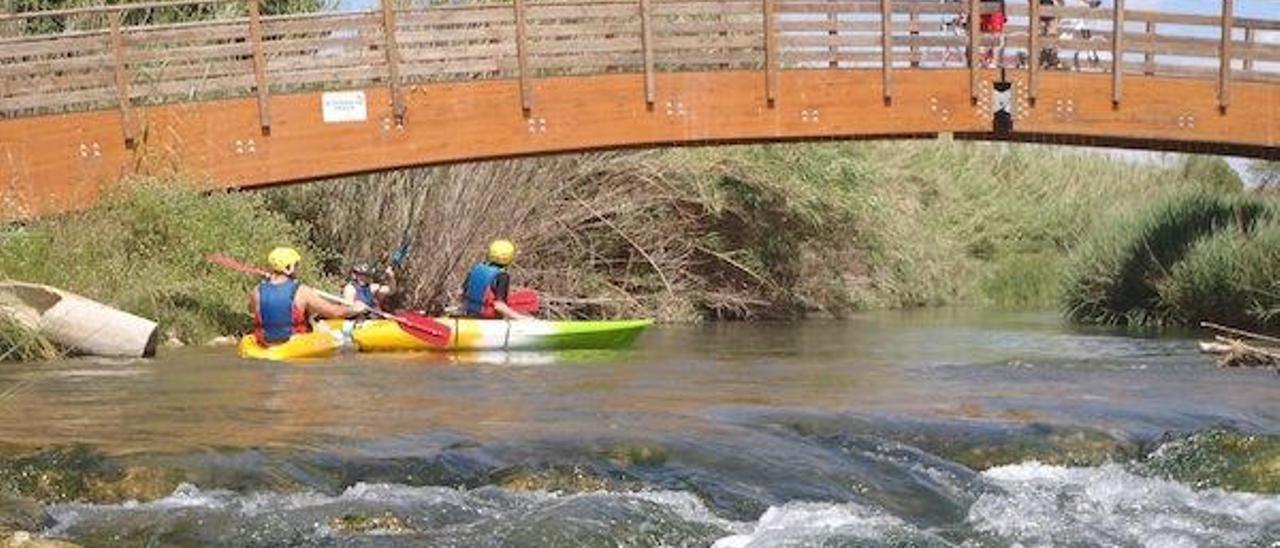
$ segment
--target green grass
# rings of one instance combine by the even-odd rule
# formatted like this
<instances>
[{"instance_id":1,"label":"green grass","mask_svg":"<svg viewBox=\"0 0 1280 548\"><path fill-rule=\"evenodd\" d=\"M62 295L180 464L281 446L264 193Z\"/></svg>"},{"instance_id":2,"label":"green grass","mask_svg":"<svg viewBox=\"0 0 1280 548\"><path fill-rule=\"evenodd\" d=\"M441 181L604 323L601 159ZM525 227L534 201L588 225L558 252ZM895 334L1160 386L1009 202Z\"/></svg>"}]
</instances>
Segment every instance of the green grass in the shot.
<instances>
[{"instance_id":1,"label":"green grass","mask_svg":"<svg viewBox=\"0 0 1280 548\"><path fill-rule=\"evenodd\" d=\"M1274 256L1276 240L1268 229L1264 238L1255 238L1258 227L1275 223L1275 202L1259 195L1191 192L1137 211L1098 229L1074 254L1064 301L1069 318L1080 322L1125 325L1185 324L1201 320L1224 320L1232 323L1244 317L1249 292L1271 283L1265 276L1275 272ZM1239 268L1256 268L1257 273L1241 274ZM1240 275L1251 279L1242 282Z\"/></svg>"},{"instance_id":2,"label":"green grass","mask_svg":"<svg viewBox=\"0 0 1280 548\"><path fill-rule=\"evenodd\" d=\"M187 342L202 342L219 335L244 332L249 326L246 295L253 282L251 277L210 264L204 258L207 253L219 252L258 263L274 245L302 245L305 239L303 230L267 209L259 195L222 193L202 194L185 181L143 179L124 185L95 209L0 232L0 278L55 285L158 322L165 336Z\"/></svg>"},{"instance_id":3,"label":"green grass","mask_svg":"<svg viewBox=\"0 0 1280 548\"><path fill-rule=\"evenodd\" d=\"M7 361L40 361L54 359L61 356L61 351L54 344L38 334L6 316L0 316L0 362Z\"/></svg>"},{"instance_id":4,"label":"green grass","mask_svg":"<svg viewBox=\"0 0 1280 548\"><path fill-rule=\"evenodd\" d=\"M0 277L55 285L158 321L165 336L192 343L247 330L246 293L254 280L206 263L204 255L215 251L257 263L275 245L294 245L305 252L304 278L333 283L352 262L383 260L407 228L415 244L403 272L403 304L429 308L454 298L466 270L493 237L513 237L521 248L515 267L516 283L542 289L556 317L650 316L665 320L796 318L819 311L836 316L867 308L972 304L1044 309L1068 294L1076 320L1109 322L1192 321L1212 310L1242 309L1260 321L1278 317L1271 231L1251 228L1270 216L1270 202L1239 193L1216 161L1194 159L1172 167L1126 164L1104 156L1052 147L936 141L737 146L561 156L412 170L252 193L208 193L186 180L134 180L112 193L97 210L0 230ZM0 356L44 357L45 345L12 326L0 325ZM1238 235L1204 240L1224 227L1236 227ZM1164 204L1149 214L1137 215L1151 202Z\"/></svg>"},{"instance_id":5,"label":"green grass","mask_svg":"<svg viewBox=\"0 0 1280 548\"><path fill-rule=\"evenodd\" d=\"M1250 231L1230 227L1195 242L1184 258L1171 269L1168 278L1159 287L1161 307L1170 318L1179 323L1190 324L1206 320L1244 328L1263 329L1276 326L1278 319L1272 311L1280 307L1280 236L1280 222L1270 221Z\"/></svg>"},{"instance_id":6,"label":"green grass","mask_svg":"<svg viewBox=\"0 0 1280 548\"><path fill-rule=\"evenodd\" d=\"M410 232L418 239L403 284L419 306L442 305L455 294L462 274L491 237L514 238L521 250L515 270L518 282L540 287L549 296L609 303L556 308L558 314L597 316L641 315L670 320L798 317L817 311L839 316L858 309L963 304L1050 308L1058 303L1064 282L1065 258L1098 224L1163 197L1205 188L1231 190L1219 161L1196 158L1168 167L1126 163L1088 152L1044 146L935 142L785 144L672 149L630 153L590 154L471 164L368 176L269 191L271 205L292 219L315 221L317 245L346 260L375 260L398 243L400 231L417 219Z\"/></svg>"}]
</instances>

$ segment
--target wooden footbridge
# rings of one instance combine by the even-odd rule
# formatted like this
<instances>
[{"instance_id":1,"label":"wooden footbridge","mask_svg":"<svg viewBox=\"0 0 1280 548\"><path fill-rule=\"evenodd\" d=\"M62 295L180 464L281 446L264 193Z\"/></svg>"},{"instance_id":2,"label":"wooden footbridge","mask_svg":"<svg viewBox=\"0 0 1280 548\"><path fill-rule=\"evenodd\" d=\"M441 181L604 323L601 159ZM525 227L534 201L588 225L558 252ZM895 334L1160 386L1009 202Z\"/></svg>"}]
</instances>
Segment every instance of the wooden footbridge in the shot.
<instances>
[{"instance_id":1,"label":"wooden footbridge","mask_svg":"<svg viewBox=\"0 0 1280 548\"><path fill-rule=\"evenodd\" d=\"M91 206L105 188L128 173L186 173L217 187L253 187L420 165L571 151L684 144L839 138L918 138L949 134L961 139L1002 139L1228 153L1273 158L1280 155L1280 21L1236 17L1232 0L1215 0L1215 16L1129 10L1123 6L1074 7L1008 2L1004 28L996 23L1000 2L965 0L531 0L441 6L407 5L389 0L367 13L270 14L255 0L177 0L0 15L0 220L20 219Z\"/></svg>"}]
</instances>

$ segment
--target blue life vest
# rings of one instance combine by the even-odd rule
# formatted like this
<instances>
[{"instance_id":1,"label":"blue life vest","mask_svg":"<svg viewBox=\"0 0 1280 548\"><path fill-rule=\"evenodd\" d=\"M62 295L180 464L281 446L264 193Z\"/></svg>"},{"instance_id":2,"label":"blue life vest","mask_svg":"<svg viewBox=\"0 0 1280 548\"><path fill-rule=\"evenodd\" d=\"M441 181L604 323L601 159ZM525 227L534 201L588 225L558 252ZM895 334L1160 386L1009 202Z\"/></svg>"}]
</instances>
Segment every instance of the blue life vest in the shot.
<instances>
[{"instance_id":1,"label":"blue life vest","mask_svg":"<svg viewBox=\"0 0 1280 548\"><path fill-rule=\"evenodd\" d=\"M291 279L277 285L265 280L258 285L258 314L256 318L258 326L257 333L262 342L270 344L288 341L294 333L305 332L305 315L299 313L295 306L295 297L300 285L298 281ZM300 318L303 325L300 332Z\"/></svg>"},{"instance_id":2,"label":"blue life vest","mask_svg":"<svg viewBox=\"0 0 1280 548\"><path fill-rule=\"evenodd\" d=\"M356 300L365 304L371 309L375 309L377 308L375 296L371 286L371 284L360 284L355 282L351 282L355 290L355 296Z\"/></svg>"},{"instance_id":3,"label":"blue life vest","mask_svg":"<svg viewBox=\"0 0 1280 548\"><path fill-rule=\"evenodd\" d=\"M464 287L465 291L466 311L468 315L479 315L483 313L487 305L491 305L493 297L491 286L497 276L502 272L501 268L486 262L481 262L473 266L468 275Z\"/></svg>"}]
</instances>

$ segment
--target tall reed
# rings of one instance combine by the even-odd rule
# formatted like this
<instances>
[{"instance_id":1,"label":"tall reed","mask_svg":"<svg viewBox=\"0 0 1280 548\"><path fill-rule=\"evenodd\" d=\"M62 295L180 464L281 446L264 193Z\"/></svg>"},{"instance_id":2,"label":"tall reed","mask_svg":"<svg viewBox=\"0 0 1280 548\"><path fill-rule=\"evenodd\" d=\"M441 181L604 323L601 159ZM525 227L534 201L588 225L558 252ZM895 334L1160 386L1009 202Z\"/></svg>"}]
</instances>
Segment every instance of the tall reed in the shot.
<instances>
[{"instance_id":1,"label":"tall reed","mask_svg":"<svg viewBox=\"0 0 1280 548\"><path fill-rule=\"evenodd\" d=\"M1068 316L1077 321L1092 323L1146 325L1176 324L1201 319L1188 315L1200 307L1216 308L1217 297L1201 289L1230 284L1231 260L1241 260L1240 251L1229 251L1231 242L1250 237L1257 227L1275 222L1275 204L1258 196L1201 192L1195 192L1162 201L1099 230L1073 257L1065 301ZM1217 247L1200 249L1192 263L1182 266L1183 259L1205 239L1223 231L1229 231L1220 239L1211 239L1209 244ZM1194 294L1201 302L1197 305L1186 299ZM1264 256L1274 249L1255 250ZM1265 240L1257 244L1265 246L1273 242ZM1180 267L1184 270L1174 277Z\"/></svg>"}]
</instances>

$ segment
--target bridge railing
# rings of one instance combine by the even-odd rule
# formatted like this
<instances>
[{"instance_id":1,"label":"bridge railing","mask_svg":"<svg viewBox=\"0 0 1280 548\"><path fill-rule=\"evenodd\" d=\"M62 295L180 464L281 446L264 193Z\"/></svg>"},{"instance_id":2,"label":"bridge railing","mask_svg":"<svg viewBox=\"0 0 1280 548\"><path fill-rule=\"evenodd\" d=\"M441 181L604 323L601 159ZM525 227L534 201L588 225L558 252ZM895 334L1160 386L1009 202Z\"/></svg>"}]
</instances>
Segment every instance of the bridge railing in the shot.
<instances>
[{"instance_id":1,"label":"bridge railing","mask_svg":"<svg viewBox=\"0 0 1280 548\"><path fill-rule=\"evenodd\" d=\"M1232 0L1221 1L1221 15L1213 16L1122 9L1042 6L1037 2L1007 4L1007 22L999 31L989 24L997 3L972 0L530 0L465 5L397 7L389 0L368 12L265 15L256 0L179 0L24 13L0 13L0 118L113 108L125 116L127 140L139 132L132 110L142 105L232 97L258 97L263 128L270 128L270 95L294 91L389 86L397 114L404 114L404 95L410 86L433 82L484 79L519 79L522 105L528 110L536 104L532 83L538 78L616 73L645 74L644 100L655 101L657 75L669 71L763 70L766 96L776 97L779 72L814 69L880 70L887 99L892 96L893 72L909 69L969 68L975 95L979 69L999 66L1026 73L1034 95L1037 75L1046 71L1091 71L1112 73L1114 100L1122 101L1125 74L1217 79L1222 106L1229 104L1232 81L1280 81L1280 43L1264 38L1280 30L1280 21L1234 18ZM181 22L154 16L179 10Z\"/></svg>"}]
</instances>

